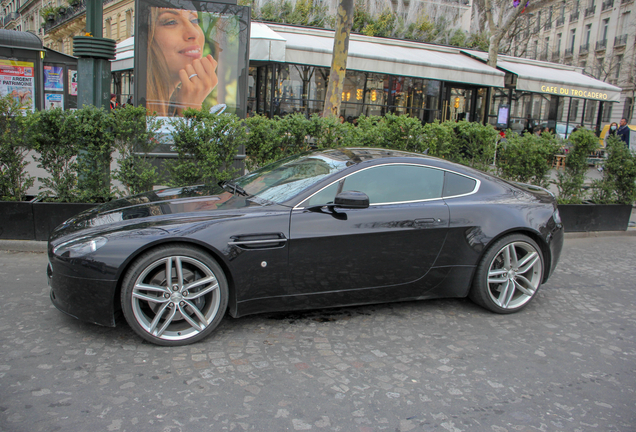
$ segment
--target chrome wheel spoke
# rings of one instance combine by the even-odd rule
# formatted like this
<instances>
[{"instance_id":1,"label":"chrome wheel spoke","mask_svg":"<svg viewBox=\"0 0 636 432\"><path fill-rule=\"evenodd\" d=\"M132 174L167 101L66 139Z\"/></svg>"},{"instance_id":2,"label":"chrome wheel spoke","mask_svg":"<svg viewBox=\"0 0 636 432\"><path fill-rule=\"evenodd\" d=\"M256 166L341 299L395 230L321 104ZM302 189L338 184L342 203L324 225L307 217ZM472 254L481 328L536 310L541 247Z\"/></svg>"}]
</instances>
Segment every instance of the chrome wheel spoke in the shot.
<instances>
[{"instance_id":1,"label":"chrome wheel spoke","mask_svg":"<svg viewBox=\"0 0 636 432\"><path fill-rule=\"evenodd\" d=\"M175 261L175 265L177 276L177 283L180 290L183 286L183 265L181 259L181 257L176 257Z\"/></svg>"},{"instance_id":2,"label":"chrome wheel spoke","mask_svg":"<svg viewBox=\"0 0 636 432\"><path fill-rule=\"evenodd\" d=\"M148 331L152 334L155 330L157 326L160 321L161 317L165 311L168 305L166 302L156 314L154 318L150 324Z\"/></svg>"},{"instance_id":3,"label":"chrome wheel spoke","mask_svg":"<svg viewBox=\"0 0 636 432\"><path fill-rule=\"evenodd\" d=\"M515 288L514 290L514 284L511 284L508 280L506 284L500 293L498 300L499 301L499 305L504 308L507 308L513 295L514 295Z\"/></svg>"},{"instance_id":4,"label":"chrome wheel spoke","mask_svg":"<svg viewBox=\"0 0 636 432\"><path fill-rule=\"evenodd\" d=\"M176 313L176 308L171 308L169 314L161 328L156 332L155 336L159 337L163 335L164 332L171 323Z\"/></svg>"},{"instance_id":5,"label":"chrome wheel spoke","mask_svg":"<svg viewBox=\"0 0 636 432\"><path fill-rule=\"evenodd\" d=\"M199 331L203 331L204 328L209 324L201 312L190 302L186 301L187 306L190 308L199 320L197 323L187 312L186 308L180 306L180 310L183 317L187 321L195 328Z\"/></svg>"},{"instance_id":6,"label":"chrome wheel spoke","mask_svg":"<svg viewBox=\"0 0 636 432\"><path fill-rule=\"evenodd\" d=\"M208 287L200 291L188 296L189 299L195 299L207 294L212 291L218 288L219 287L218 283L215 283L215 284Z\"/></svg>"},{"instance_id":7,"label":"chrome wheel spoke","mask_svg":"<svg viewBox=\"0 0 636 432\"><path fill-rule=\"evenodd\" d=\"M133 293L133 297L137 299L146 301L154 303L167 303L169 300L169 298L164 298L163 296L159 297L141 293L134 291Z\"/></svg>"},{"instance_id":8,"label":"chrome wheel spoke","mask_svg":"<svg viewBox=\"0 0 636 432\"><path fill-rule=\"evenodd\" d=\"M153 285L142 283L137 283L135 286L135 290L151 291L155 292L166 293L170 293L170 291L167 287L161 286Z\"/></svg>"},{"instance_id":9,"label":"chrome wheel spoke","mask_svg":"<svg viewBox=\"0 0 636 432\"><path fill-rule=\"evenodd\" d=\"M527 254L519 264L519 268L518 273L520 274L524 274L530 270L536 263L539 259L539 254L535 252Z\"/></svg>"},{"instance_id":10,"label":"chrome wheel spoke","mask_svg":"<svg viewBox=\"0 0 636 432\"><path fill-rule=\"evenodd\" d=\"M533 295L535 290L536 289L532 288L532 284L529 280L522 276L517 276L515 283L516 286L520 291L529 296ZM523 284L527 285L525 286L525 288Z\"/></svg>"},{"instance_id":11,"label":"chrome wheel spoke","mask_svg":"<svg viewBox=\"0 0 636 432\"><path fill-rule=\"evenodd\" d=\"M203 278L191 283L184 286L183 289L188 291L198 287L212 282L216 282L216 278L213 276L209 276L204 278ZM219 284L215 284L216 287Z\"/></svg>"}]
</instances>

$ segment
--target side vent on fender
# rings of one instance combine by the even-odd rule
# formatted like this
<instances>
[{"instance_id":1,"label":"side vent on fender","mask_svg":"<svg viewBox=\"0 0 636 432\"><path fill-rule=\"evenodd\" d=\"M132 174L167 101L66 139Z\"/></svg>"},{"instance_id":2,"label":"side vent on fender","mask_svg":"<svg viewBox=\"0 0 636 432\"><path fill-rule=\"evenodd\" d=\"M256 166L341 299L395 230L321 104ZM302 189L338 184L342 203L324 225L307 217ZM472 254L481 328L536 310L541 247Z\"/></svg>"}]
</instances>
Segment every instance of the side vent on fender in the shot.
<instances>
[{"instance_id":1,"label":"side vent on fender","mask_svg":"<svg viewBox=\"0 0 636 432\"><path fill-rule=\"evenodd\" d=\"M264 249L275 248L284 246L287 240L282 233L267 233L263 234L251 234L232 236L228 245L232 246L236 246L243 249Z\"/></svg>"}]
</instances>

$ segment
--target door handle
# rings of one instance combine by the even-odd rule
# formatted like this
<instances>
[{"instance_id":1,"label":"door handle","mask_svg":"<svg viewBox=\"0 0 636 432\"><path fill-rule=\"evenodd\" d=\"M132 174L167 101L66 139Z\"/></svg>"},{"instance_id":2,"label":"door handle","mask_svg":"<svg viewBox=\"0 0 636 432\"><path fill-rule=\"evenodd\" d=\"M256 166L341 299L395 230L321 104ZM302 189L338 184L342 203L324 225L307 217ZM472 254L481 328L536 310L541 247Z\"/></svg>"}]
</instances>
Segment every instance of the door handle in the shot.
<instances>
[{"instance_id":1,"label":"door handle","mask_svg":"<svg viewBox=\"0 0 636 432\"><path fill-rule=\"evenodd\" d=\"M422 219L417 219L414 221L416 225L420 225L418 226L425 225L431 225L437 222L438 222L442 221L437 219L431 218L420 218Z\"/></svg>"}]
</instances>

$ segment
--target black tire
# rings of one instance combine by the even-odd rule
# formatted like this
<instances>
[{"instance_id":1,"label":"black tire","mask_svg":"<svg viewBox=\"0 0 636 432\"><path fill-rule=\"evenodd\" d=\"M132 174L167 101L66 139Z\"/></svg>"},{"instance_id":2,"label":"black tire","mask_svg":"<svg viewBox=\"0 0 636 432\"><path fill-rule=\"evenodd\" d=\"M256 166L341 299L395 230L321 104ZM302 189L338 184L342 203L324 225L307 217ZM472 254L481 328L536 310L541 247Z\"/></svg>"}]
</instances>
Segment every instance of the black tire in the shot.
<instances>
[{"instance_id":1,"label":"black tire","mask_svg":"<svg viewBox=\"0 0 636 432\"><path fill-rule=\"evenodd\" d=\"M213 332L222 320L228 303L228 284L222 269L212 257L195 247L180 244L161 246L145 253L135 260L122 281L121 299L123 314L130 327L145 340L158 345L171 346L187 345L202 340ZM170 267L170 278L166 275Z\"/></svg>"},{"instance_id":2,"label":"black tire","mask_svg":"<svg viewBox=\"0 0 636 432\"><path fill-rule=\"evenodd\" d=\"M541 249L534 240L522 234L512 234L498 240L488 248L476 270L469 296L476 304L496 313L505 314L517 312L527 306L539 290L543 276L544 260Z\"/></svg>"}]
</instances>

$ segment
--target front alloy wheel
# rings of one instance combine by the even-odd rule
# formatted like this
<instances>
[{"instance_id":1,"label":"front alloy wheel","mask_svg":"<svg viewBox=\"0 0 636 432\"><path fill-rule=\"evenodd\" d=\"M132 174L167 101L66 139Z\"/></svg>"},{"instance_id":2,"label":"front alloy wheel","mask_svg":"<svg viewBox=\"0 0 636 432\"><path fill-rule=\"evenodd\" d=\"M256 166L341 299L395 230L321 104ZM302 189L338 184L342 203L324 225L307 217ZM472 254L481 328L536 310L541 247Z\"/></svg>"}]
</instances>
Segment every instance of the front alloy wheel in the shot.
<instances>
[{"instance_id":1,"label":"front alloy wheel","mask_svg":"<svg viewBox=\"0 0 636 432\"><path fill-rule=\"evenodd\" d=\"M133 330L146 340L159 345L185 345L202 339L211 333L220 323L227 305L227 282L221 269L211 257L197 249L188 246L168 247L164 246L156 249L142 256L132 265L123 282L122 295L122 308L127 321Z\"/></svg>"},{"instance_id":2,"label":"front alloy wheel","mask_svg":"<svg viewBox=\"0 0 636 432\"><path fill-rule=\"evenodd\" d=\"M543 259L541 251L537 244L531 239L523 235L511 235L497 241L488 251L483 258L477 270L470 296L472 300L492 311L500 313L510 313L521 309L534 297L540 286L543 274Z\"/></svg>"}]
</instances>

